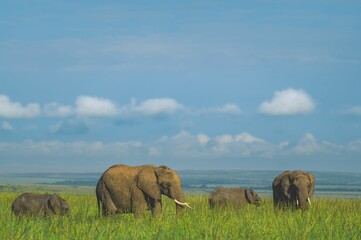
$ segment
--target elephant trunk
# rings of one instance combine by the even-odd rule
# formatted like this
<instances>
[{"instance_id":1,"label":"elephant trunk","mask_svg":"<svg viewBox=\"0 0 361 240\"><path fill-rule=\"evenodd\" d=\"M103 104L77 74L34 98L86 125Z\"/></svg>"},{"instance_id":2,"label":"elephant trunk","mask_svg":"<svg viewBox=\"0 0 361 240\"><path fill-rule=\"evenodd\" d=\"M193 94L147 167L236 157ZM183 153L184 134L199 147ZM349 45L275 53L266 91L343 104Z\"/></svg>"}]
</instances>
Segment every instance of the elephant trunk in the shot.
<instances>
[{"instance_id":1,"label":"elephant trunk","mask_svg":"<svg viewBox=\"0 0 361 240\"><path fill-rule=\"evenodd\" d=\"M309 204L310 204L310 200L308 196L305 192L301 191L297 196L297 201L296 199L297 207L298 207L302 209L303 210L307 209Z\"/></svg>"},{"instance_id":2,"label":"elephant trunk","mask_svg":"<svg viewBox=\"0 0 361 240\"><path fill-rule=\"evenodd\" d=\"M175 193L172 197L176 205L176 213L178 214L182 213L185 207L191 208L188 203L186 203L184 195L182 191L183 190L177 190L179 191L175 191Z\"/></svg>"}]
</instances>

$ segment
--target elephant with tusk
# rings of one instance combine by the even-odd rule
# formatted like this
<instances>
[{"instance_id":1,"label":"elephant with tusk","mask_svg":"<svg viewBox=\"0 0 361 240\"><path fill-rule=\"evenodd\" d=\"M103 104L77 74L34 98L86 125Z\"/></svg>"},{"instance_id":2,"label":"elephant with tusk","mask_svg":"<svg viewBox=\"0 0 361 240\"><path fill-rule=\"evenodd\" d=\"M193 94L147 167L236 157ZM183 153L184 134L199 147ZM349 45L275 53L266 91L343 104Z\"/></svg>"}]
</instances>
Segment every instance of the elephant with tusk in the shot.
<instances>
[{"instance_id":1,"label":"elephant with tusk","mask_svg":"<svg viewBox=\"0 0 361 240\"><path fill-rule=\"evenodd\" d=\"M292 172L290 171L285 171L276 177L272 183L274 204L275 208L280 208L285 209L286 207L290 207L293 209L299 208L303 210L307 209L308 205L311 205L311 199L313 195L315 187L315 178L313 174L308 172L304 172L300 170L296 170Z\"/></svg>"},{"instance_id":2,"label":"elephant with tusk","mask_svg":"<svg viewBox=\"0 0 361 240\"><path fill-rule=\"evenodd\" d=\"M102 175L99 180L96 187L96 193L98 208L99 212L101 207L103 215L109 215L119 213L132 213L136 216L140 216L149 208L152 212L153 216L162 212L162 194L174 200L176 207L176 212L179 213L186 207L191 208L188 203L185 202L185 198L181 186L181 180L177 172L165 166L146 165L138 166L114 165L106 170Z\"/></svg>"}]
</instances>

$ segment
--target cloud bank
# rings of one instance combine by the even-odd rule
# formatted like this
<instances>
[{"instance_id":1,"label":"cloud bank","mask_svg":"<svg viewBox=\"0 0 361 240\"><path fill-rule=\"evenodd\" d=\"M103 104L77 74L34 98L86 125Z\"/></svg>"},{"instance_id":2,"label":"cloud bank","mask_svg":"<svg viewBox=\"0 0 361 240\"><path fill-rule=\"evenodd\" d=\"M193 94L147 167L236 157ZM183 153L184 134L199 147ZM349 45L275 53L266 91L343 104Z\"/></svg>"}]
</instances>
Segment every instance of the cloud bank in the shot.
<instances>
[{"instance_id":1,"label":"cloud bank","mask_svg":"<svg viewBox=\"0 0 361 240\"><path fill-rule=\"evenodd\" d=\"M324 141L318 140L312 133L307 133L297 142L293 144L287 141L279 143L272 143L246 132L241 133L234 135L227 134L211 136L202 133L198 134L192 134L186 131L182 131L177 134L172 136L164 136L158 139L148 141L144 142L136 140L132 141L117 141L113 142L91 141L34 141L12 142L0 142L0 156L47 156L52 157L79 156L88 157L93 155L97 157L102 156L102 158L113 157L124 159L133 159L137 158L148 159L155 157L159 159L192 159L196 160L209 159L227 159L231 158L240 159L257 159L261 158L273 161L281 157L290 157L291 161L296 161L297 156L328 156L338 154L345 154L345 152L360 154L361 150L361 141L357 140L344 145L339 145Z\"/></svg>"},{"instance_id":2,"label":"cloud bank","mask_svg":"<svg viewBox=\"0 0 361 240\"><path fill-rule=\"evenodd\" d=\"M128 117L139 115L152 117L156 116L173 115L182 110L191 114L220 114L237 116L242 114L241 109L234 103L228 103L220 107L190 110L192 108L184 106L184 105L171 98L155 98L139 101L136 99L131 99L130 103L122 106L109 99L93 96L78 96L75 101L74 105L65 105L57 102L53 102L46 104L41 108L39 103L31 103L23 107L20 103L12 102L6 95L0 95L0 118L32 118L42 116L57 118L78 117L96 117L105 118Z\"/></svg>"}]
</instances>

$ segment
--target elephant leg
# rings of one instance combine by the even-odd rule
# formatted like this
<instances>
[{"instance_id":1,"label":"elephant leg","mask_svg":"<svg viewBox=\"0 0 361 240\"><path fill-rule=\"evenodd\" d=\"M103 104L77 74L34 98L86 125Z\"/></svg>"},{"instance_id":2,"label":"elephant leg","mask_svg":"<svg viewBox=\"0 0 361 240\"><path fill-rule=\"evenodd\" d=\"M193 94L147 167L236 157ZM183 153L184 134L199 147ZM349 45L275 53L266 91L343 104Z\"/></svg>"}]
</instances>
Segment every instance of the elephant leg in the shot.
<instances>
[{"instance_id":1,"label":"elephant leg","mask_svg":"<svg viewBox=\"0 0 361 240\"><path fill-rule=\"evenodd\" d=\"M133 206L133 210L132 210L136 218L137 217L142 217L147 209L147 205L146 202L140 202L142 203L138 203Z\"/></svg>"},{"instance_id":2,"label":"elephant leg","mask_svg":"<svg viewBox=\"0 0 361 240\"><path fill-rule=\"evenodd\" d=\"M155 216L159 215L162 211L162 203L160 199L158 200L152 200L151 207L152 205L151 209L152 211L152 215Z\"/></svg>"},{"instance_id":3,"label":"elephant leg","mask_svg":"<svg viewBox=\"0 0 361 240\"><path fill-rule=\"evenodd\" d=\"M102 212L103 216L108 216L117 213L117 208L110 197L110 196L105 195L102 204Z\"/></svg>"},{"instance_id":4,"label":"elephant leg","mask_svg":"<svg viewBox=\"0 0 361 240\"><path fill-rule=\"evenodd\" d=\"M143 216L145 211L148 209L148 205L143 192L139 190L134 190L132 193L131 201L132 207L132 212L134 213L135 217L139 217Z\"/></svg>"},{"instance_id":5,"label":"elephant leg","mask_svg":"<svg viewBox=\"0 0 361 240\"><path fill-rule=\"evenodd\" d=\"M274 198L274 207L277 211L280 210L285 210L287 206L287 201L283 196L279 196L275 195Z\"/></svg>"},{"instance_id":6,"label":"elephant leg","mask_svg":"<svg viewBox=\"0 0 361 240\"><path fill-rule=\"evenodd\" d=\"M280 201L281 203L279 196L277 194L273 193L273 200L274 206L275 208L279 208L280 206Z\"/></svg>"}]
</instances>

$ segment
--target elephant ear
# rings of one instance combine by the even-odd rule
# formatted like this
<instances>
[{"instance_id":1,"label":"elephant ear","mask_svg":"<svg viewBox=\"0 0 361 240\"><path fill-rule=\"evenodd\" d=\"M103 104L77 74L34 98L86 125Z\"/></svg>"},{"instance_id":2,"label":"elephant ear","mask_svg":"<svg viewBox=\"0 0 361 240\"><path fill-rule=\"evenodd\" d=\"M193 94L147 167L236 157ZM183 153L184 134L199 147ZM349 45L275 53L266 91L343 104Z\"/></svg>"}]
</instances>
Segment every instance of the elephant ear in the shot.
<instances>
[{"instance_id":1,"label":"elephant ear","mask_svg":"<svg viewBox=\"0 0 361 240\"><path fill-rule=\"evenodd\" d=\"M285 197L290 198L291 198L291 195L289 189L290 191L290 187L293 181L294 180L290 179L290 173L288 173L284 175L283 176L280 181L281 189L282 192Z\"/></svg>"},{"instance_id":2,"label":"elephant ear","mask_svg":"<svg viewBox=\"0 0 361 240\"><path fill-rule=\"evenodd\" d=\"M291 172L292 171L287 171L289 170L285 171L277 176L273 181L272 186L274 187L278 187L276 186L280 185L282 180L285 175L289 175Z\"/></svg>"},{"instance_id":3,"label":"elephant ear","mask_svg":"<svg viewBox=\"0 0 361 240\"><path fill-rule=\"evenodd\" d=\"M165 180L169 180L171 178L173 170L168 167L164 165L160 165L162 166L157 167L155 171L155 173L158 179L158 182L159 184L165 181Z\"/></svg>"},{"instance_id":4,"label":"elephant ear","mask_svg":"<svg viewBox=\"0 0 361 240\"><path fill-rule=\"evenodd\" d=\"M161 199L161 194L156 175L154 169L144 169L138 174L137 179L137 187L140 189L150 197L154 199Z\"/></svg>"},{"instance_id":5,"label":"elephant ear","mask_svg":"<svg viewBox=\"0 0 361 240\"><path fill-rule=\"evenodd\" d=\"M255 193L254 191L250 189L246 189L245 191L245 195L248 202L251 203L255 203Z\"/></svg>"},{"instance_id":6,"label":"elephant ear","mask_svg":"<svg viewBox=\"0 0 361 240\"><path fill-rule=\"evenodd\" d=\"M57 194L53 194L49 199L48 202L48 206L53 213L58 213L60 211L61 207L61 199Z\"/></svg>"},{"instance_id":7,"label":"elephant ear","mask_svg":"<svg viewBox=\"0 0 361 240\"><path fill-rule=\"evenodd\" d=\"M310 181L310 183L309 196L313 196L313 195L315 188L315 178L313 174L309 172L306 172L305 175L308 176L308 177Z\"/></svg>"}]
</instances>

